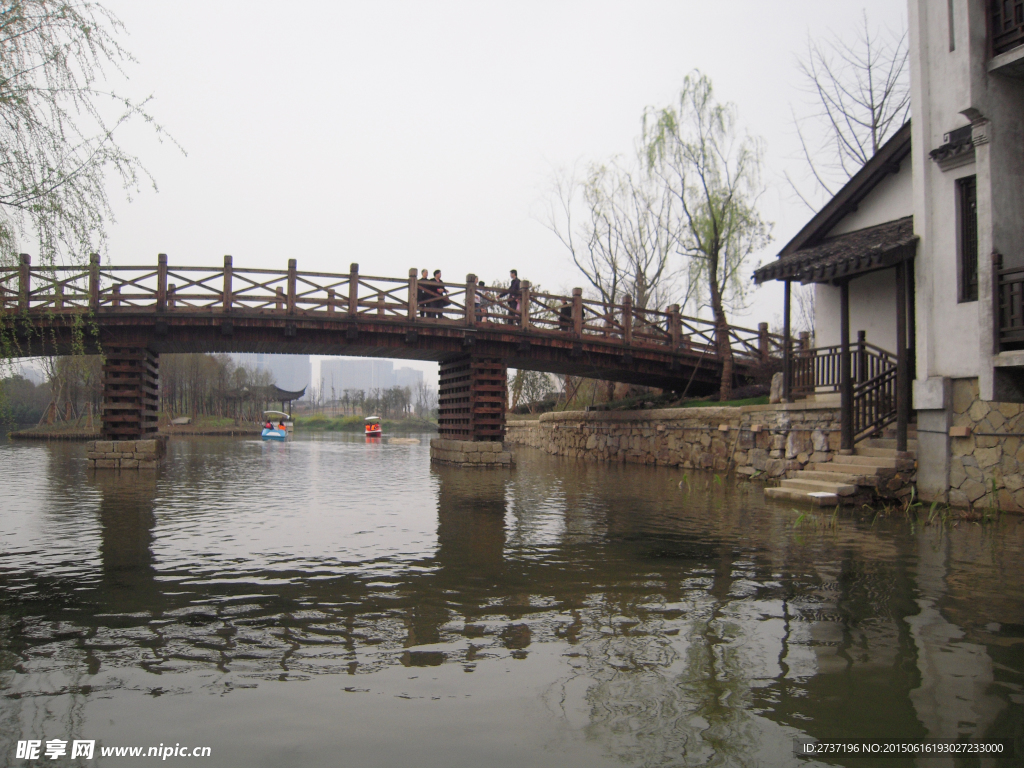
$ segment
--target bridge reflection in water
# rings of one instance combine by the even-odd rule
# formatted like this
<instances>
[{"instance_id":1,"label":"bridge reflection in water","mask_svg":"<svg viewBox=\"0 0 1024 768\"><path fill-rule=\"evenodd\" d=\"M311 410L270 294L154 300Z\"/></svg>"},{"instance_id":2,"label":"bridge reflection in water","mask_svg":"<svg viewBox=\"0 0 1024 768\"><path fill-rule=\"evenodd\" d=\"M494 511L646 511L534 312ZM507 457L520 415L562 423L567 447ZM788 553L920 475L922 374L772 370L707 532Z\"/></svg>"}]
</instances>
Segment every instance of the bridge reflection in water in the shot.
<instances>
[{"instance_id":1,"label":"bridge reflection in water","mask_svg":"<svg viewBox=\"0 0 1024 768\"><path fill-rule=\"evenodd\" d=\"M683 315L678 304L659 309L635 306L627 295L618 303L586 299L578 287L568 296L539 292L526 280L516 295L480 288L475 275L467 275L465 284L445 284L443 296L436 283L420 281L412 268L407 279L365 276L354 263L347 274L300 272L293 258L286 270L240 269L229 255L221 268L172 266L164 255L152 266L103 266L95 254L86 267L35 267L25 254L19 267L0 268L0 316L10 323L13 355L27 356L81 351L104 354L104 436L131 440L155 431L159 354L189 352L249 352L367 356L431 360L441 364L440 425L442 435L457 439L502 440L504 432L504 397L496 397L492 384L510 367L647 385L699 395L716 392L724 375L736 384L767 377L780 366L788 344L763 323L755 330Z\"/></svg>"},{"instance_id":2,"label":"bridge reflection in water","mask_svg":"<svg viewBox=\"0 0 1024 768\"><path fill-rule=\"evenodd\" d=\"M276 711L280 738L308 711L283 705L330 710L343 706L323 689L279 687L282 681L340 681L328 690L383 691L393 698L421 683L451 713L445 694L482 697L485 691L532 692L547 719L625 764L753 764L769 755L790 756L792 736L881 738L1008 737L1021 721L1024 538L1019 520L1004 520L999 527L913 530L901 521L840 520L834 533L795 528L789 510L766 507L755 486L724 487L704 476L692 477L688 495L677 489L679 474L663 469L573 463L525 450L517 474L429 469L424 446L371 445L338 437L268 446L246 441L202 440L174 442L165 470L125 483L97 474L87 482L74 446L3 447L0 462L0 495L25 500L0 516L9 546L0 573L4 737L96 732L95 712L159 711L132 692L178 696L198 718L217 718L216 702ZM511 701L501 721L484 720L479 727L503 732L525 723ZM342 719L324 742L361 739ZM250 698L225 700L208 694L248 688Z\"/></svg>"}]
</instances>

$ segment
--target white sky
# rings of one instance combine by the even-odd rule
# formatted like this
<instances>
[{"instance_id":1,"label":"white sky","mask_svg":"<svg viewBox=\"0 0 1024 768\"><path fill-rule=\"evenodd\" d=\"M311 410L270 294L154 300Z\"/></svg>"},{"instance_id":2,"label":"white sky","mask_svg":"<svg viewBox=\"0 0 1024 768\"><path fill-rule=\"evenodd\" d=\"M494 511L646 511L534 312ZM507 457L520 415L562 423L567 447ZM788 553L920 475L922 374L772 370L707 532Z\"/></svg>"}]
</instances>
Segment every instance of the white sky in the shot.
<instances>
[{"instance_id":1,"label":"white sky","mask_svg":"<svg viewBox=\"0 0 1024 768\"><path fill-rule=\"evenodd\" d=\"M506 277L509 268L552 291L583 284L560 244L538 219L554 168L630 152L644 107L672 103L686 74L697 67L712 78L719 99L737 104L741 124L767 142L764 216L775 223L775 242L749 266L774 256L810 215L787 190L781 172L788 167L802 175L789 108L802 100L795 61L811 36L854 30L865 8L872 23L894 29L905 27L905 5L891 0L841 2L816 0L628 2L327 2L286 3L179 0L171 4L124 0L106 0L127 26L126 46L139 60L129 71L133 95L154 94L153 111L189 154L135 131L125 137L158 181L159 194L145 188L131 203L116 199L108 256L114 264L155 263L157 252L168 252L171 264L214 265L231 253L237 266L285 268L288 258L297 258L300 270L343 271L355 260L364 274L402 276L412 267L441 268L450 283L473 271L486 281ZM781 289L759 288L747 326L780 314ZM435 365L422 364L436 382Z\"/></svg>"}]
</instances>

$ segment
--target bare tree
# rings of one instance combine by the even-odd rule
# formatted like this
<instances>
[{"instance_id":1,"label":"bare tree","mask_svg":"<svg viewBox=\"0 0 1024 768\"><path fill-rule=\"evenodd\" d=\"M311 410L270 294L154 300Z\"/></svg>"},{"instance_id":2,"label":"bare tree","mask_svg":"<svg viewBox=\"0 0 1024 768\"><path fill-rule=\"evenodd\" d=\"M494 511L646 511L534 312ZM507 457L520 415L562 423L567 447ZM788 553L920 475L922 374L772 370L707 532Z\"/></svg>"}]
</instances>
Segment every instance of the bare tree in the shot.
<instances>
[{"instance_id":1,"label":"bare tree","mask_svg":"<svg viewBox=\"0 0 1024 768\"><path fill-rule=\"evenodd\" d=\"M807 171L815 191L811 198L830 197L871 158L882 144L906 122L911 113L907 36L906 32L872 29L865 11L855 37L845 38L835 33L823 41L808 38L806 55L797 62L809 100L808 112L798 118L794 111L793 119ZM813 211L819 206L802 192L787 171L786 178L794 192Z\"/></svg>"},{"instance_id":2,"label":"bare tree","mask_svg":"<svg viewBox=\"0 0 1024 768\"><path fill-rule=\"evenodd\" d=\"M687 302L689 284L680 280L681 275L671 262L676 248L672 234L677 222L672 198L661 183L639 161L629 164L620 157L605 164L591 163L582 175L575 170L557 173L549 201L549 209L544 223L559 239L569 252L574 263L603 302L618 303L628 294L638 309L676 300L683 305Z\"/></svg>"},{"instance_id":3,"label":"bare tree","mask_svg":"<svg viewBox=\"0 0 1024 768\"><path fill-rule=\"evenodd\" d=\"M672 232L677 249L687 258L699 276L700 305L710 307L715 321L718 352L723 361L720 400L727 400L731 395L733 364L726 309L742 306L747 286L746 264L750 255L770 242L770 227L757 210L758 199L763 190L761 179L762 151L761 142L737 131L735 107L716 102L710 79L696 71L686 77L676 105L645 110L642 140L649 169L659 177L681 211L680 226Z\"/></svg>"}]
</instances>

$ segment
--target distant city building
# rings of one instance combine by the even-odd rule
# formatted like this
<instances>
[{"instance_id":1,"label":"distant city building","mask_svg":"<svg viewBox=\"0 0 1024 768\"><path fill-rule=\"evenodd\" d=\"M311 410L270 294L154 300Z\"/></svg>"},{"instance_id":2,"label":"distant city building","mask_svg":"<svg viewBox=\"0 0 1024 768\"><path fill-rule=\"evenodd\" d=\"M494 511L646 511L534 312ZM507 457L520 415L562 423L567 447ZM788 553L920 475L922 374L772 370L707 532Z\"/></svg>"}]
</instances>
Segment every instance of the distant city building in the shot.
<instances>
[{"instance_id":1,"label":"distant city building","mask_svg":"<svg viewBox=\"0 0 1024 768\"><path fill-rule=\"evenodd\" d=\"M394 368L393 361L385 359L359 359L344 358L320 361L320 379L316 386L322 385L326 394L330 396L331 388L338 397L347 389L368 392L374 389L388 389L395 386L408 387L412 392L423 380L423 371L408 367Z\"/></svg>"},{"instance_id":2,"label":"distant city building","mask_svg":"<svg viewBox=\"0 0 1024 768\"><path fill-rule=\"evenodd\" d=\"M292 355L257 353L233 354L236 364L254 368L258 371L269 371L273 376L275 384L281 389L293 391L298 391L310 385L312 376L312 368L310 359L308 355Z\"/></svg>"}]
</instances>

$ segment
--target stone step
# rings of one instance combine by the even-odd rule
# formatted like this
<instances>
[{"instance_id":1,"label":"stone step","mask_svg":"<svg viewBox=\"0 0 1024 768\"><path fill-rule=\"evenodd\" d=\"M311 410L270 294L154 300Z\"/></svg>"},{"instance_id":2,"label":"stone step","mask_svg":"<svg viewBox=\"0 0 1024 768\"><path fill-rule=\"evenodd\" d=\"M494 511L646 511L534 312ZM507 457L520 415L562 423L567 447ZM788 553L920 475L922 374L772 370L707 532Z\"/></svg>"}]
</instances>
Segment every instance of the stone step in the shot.
<instances>
[{"instance_id":1,"label":"stone step","mask_svg":"<svg viewBox=\"0 0 1024 768\"><path fill-rule=\"evenodd\" d=\"M871 438L860 441L855 446L858 450L862 447L885 448L895 450L896 446L896 441L894 437L892 438ZM910 439L908 436L907 447L909 452L916 452L918 448L918 443L917 439Z\"/></svg>"},{"instance_id":2,"label":"stone step","mask_svg":"<svg viewBox=\"0 0 1024 768\"><path fill-rule=\"evenodd\" d=\"M764 488L765 497L773 499L805 503L817 506L832 506L841 503L841 497L833 493L810 492L802 490L779 487Z\"/></svg>"},{"instance_id":3,"label":"stone step","mask_svg":"<svg viewBox=\"0 0 1024 768\"><path fill-rule=\"evenodd\" d=\"M894 448L876 447L857 445L855 449L856 455L872 457L893 458L894 459L899 458L898 453ZM912 451L907 451L909 457L916 458L916 452Z\"/></svg>"},{"instance_id":4,"label":"stone step","mask_svg":"<svg viewBox=\"0 0 1024 768\"><path fill-rule=\"evenodd\" d=\"M812 480L833 483L852 484L855 478L863 478L863 475L856 475L844 473L840 473L810 469L805 469L791 473L788 479Z\"/></svg>"},{"instance_id":5,"label":"stone step","mask_svg":"<svg viewBox=\"0 0 1024 768\"><path fill-rule=\"evenodd\" d=\"M852 455L836 455L833 459L833 464L840 464L853 465L886 469L896 469L898 460L894 457L887 458L883 457Z\"/></svg>"},{"instance_id":6,"label":"stone step","mask_svg":"<svg viewBox=\"0 0 1024 768\"><path fill-rule=\"evenodd\" d=\"M803 477L799 472L796 477L782 480L780 483L780 487L811 492L817 492L832 493L838 496L848 496L857 492L857 485L838 482L834 479L830 480L818 480Z\"/></svg>"},{"instance_id":7,"label":"stone step","mask_svg":"<svg viewBox=\"0 0 1024 768\"><path fill-rule=\"evenodd\" d=\"M852 478L871 476L880 474L886 468L852 464L839 464L831 462L813 463L807 465L808 469L817 472L823 472L840 475L846 475ZM845 482L854 482L851 478Z\"/></svg>"}]
</instances>

